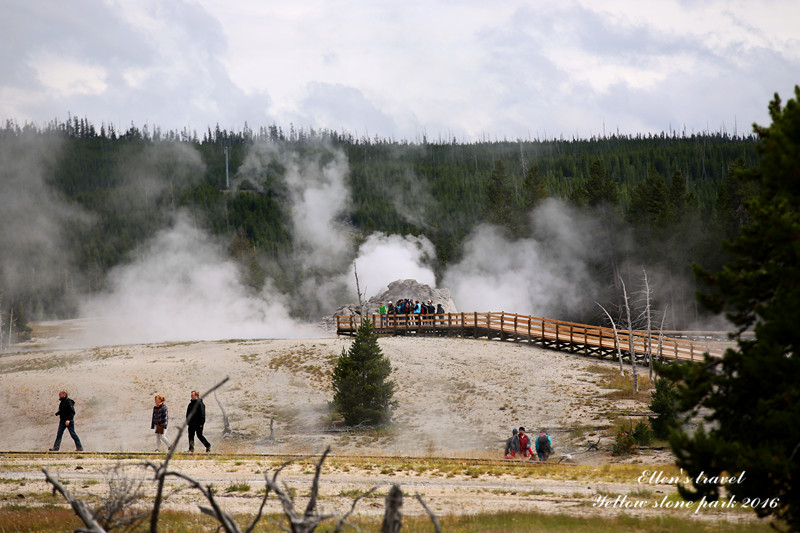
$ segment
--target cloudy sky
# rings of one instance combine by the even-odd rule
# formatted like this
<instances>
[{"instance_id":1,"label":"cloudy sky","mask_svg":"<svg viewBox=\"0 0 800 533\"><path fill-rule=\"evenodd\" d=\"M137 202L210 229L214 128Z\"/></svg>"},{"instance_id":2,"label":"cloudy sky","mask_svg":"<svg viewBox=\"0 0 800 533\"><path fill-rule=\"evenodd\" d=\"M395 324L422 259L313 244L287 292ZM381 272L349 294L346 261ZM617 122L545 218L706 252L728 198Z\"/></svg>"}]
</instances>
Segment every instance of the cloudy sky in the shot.
<instances>
[{"instance_id":1,"label":"cloudy sky","mask_svg":"<svg viewBox=\"0 0 800 533\"><path fill-rule=\"evenodd\" d=\"M1 0L0 31L0 118L40 124L74 115L125 129L132 123L170 129L243 128L271 125L344 130L354 134L418 140L423 136L457 140L581 137L617 132L706 131L750 132L753 122L768 124L767 104L776 91L787 100L800 80L800 3L795 0L633 0L522 1L462 0L369 0Z\"/></svg>"}]
</instances>

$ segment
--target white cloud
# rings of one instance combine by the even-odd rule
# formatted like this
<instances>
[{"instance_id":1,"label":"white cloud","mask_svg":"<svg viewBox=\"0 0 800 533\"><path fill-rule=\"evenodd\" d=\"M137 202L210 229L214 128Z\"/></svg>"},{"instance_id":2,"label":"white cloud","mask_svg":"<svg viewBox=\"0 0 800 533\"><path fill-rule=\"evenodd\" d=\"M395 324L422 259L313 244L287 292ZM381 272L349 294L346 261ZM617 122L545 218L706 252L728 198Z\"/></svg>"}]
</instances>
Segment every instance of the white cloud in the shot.
<instances>
[{"instance_id":1,"label":"white cloud","mask_svg":"<svg viewBox=\"0 0 800 533\"><path fill-rule=\"evenodd\" d=\"M800 4L787 0L681 2L634 2L630 0L549 2L516 0L508 2L353 2L225 1L217 0L146 2L92 0L77 4L8 0L0 26L5 42L0 52L2 117L43 122L69 113L119 125L154 123L165 129L221 127L229 129L277 123L282 126L346 129L351 132L414 140L424 131L431 138L454 135L465 140L542 135L592 135L605 124L624 133L661 131L677 123L696 131L737 120L743 124L768 121L767 105L773 93L790 94L800 67L800 46L794 22L800 19ZM712 87L721 78L729 85L717 91Z\"/></svg>"},{"instance_id":2,"label":"white cloud","mask_svg":"<svg viewBox=\"0 0 800 533\"><path fill-rule=\"evenodd\" d=\"M99 66L88 64L82 61L49 53L32 58L30 62L32 68L36 70L38 79L46 89L67 96L74 94L96 95L102 93L107 87L105 69Z\"/></svg>"}]
</instances>

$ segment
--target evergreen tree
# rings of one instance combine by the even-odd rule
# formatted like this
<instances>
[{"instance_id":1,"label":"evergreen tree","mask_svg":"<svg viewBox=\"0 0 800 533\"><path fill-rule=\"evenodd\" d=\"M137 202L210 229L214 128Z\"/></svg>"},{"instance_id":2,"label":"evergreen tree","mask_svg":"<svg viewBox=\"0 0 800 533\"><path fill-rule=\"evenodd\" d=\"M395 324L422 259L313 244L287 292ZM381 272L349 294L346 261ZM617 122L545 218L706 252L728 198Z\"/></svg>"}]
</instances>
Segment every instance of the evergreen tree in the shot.
<instances>
[{"instance_id":1,"label":"evergreen tree","mask_svg":"<svg viewBox=\"0 0 800 533\"><path fill-rule=\"evenodd\" d=\"M652 164L648 169L646 179L636 184L631 193L631 200L626 219L634 225L647 229L665 229L673 220L673 214L670 202L669 190L664 179Z\"/></svg>"},{"instance_id":2,"label":"evergreen tree","mask_svg":"<svg viewBox=\"0 0 800 533\"><path fill-rule=\"evenodd\" d=\"M487 187L488 210L487 220L491 223L501 226L508 227L513 230L513 196L509 178L504 165L500 159L497 159Z\"/></svg>"},{"instance_id":3,"label":"evergreen tree","mask_svg":"<svg viewBox=\"0 0 800 533\"><path fill-rule=\"evenodd\" d=\"M332 376L332 384L334 392L333 403L335 408L344 418L345 425L353 426L363 423L371 425L381 424L389 422L393 405L392 399L395 389L394 381L387 381L391 373L391 363L382 353L377 341L377 335L370 321L366 318L360 327L352 344L347 352L343 349Z\"/></svg>"},{"instance_id":4,"label":"evergreen tree","mask_svg":"<svg viewBox=\"0 0 800 533\"><path fill-rule=\"evenodd\" d=\"M615 183L610 173L601 160L597 159L592 164L589 170L589 175L586 187L586 200L588 205L594 207L598 206L602 204L607 204L615 206L619 204L619 194Z\"/></svg>"},{"instance_id":5,"label":"evergreen tree","mask_svg":"<svg viewBox=\"0 0 800 533\"><path fill-rule=\"evenodd\" d=\"M690 205L690 200L685 179L682 173L678 170L673 174L668 192L670 205L677 221L682 221Z\"/></svg>"},{"instance_id":6,"label":"evergreen tree","mask_svg":"<svg viewBox=\"0 0 800 533\"><path fill-rule=\"evenodd\" d=\"M669 435L670 430L675 424L677 420L677 401L674 383L670 380L665 378L658 378L655 383L655 389L651 394L651 402L648 407L658 416L649 418L650 423L654 434L657 438L666 439Z\"/></svg>"},{"instance_id":7,"label":"evergreen tree","mask_svg":"<svg viewBox=\"0 0 800 533\"><path fill-rule=\"evenodd\" d=\"M746 202L753 198L756 192L754 184L750 179L744 179L746 167L743 159L739 158L730 165L726 177L720 185L715 206L715 227L723 236L725 240L732 240L746 222L748 217L745 207Z\"/></svg>"},{"instance_id":8,"label":"evergreen tree","mask_svg":"<svg viewBox=\"0 0 800 533\"><path fill-rule=\"evenodd\" d=\"M725 474L740 476L740 481L725 485L740 503L745 497L768 503L753 508L759 516L774 515L785 521L792 530L800 531L800 360L800 330L796 324L800 313L800 175L800 86L795 86L795 97L783 109L777 94L769 107L772 123L770 127L753 127L760 138L758 146L761 158L757 167L744 174L758 186L757 196L746 204L749 219L727 247L733 258L719 272L711 273L695 267L697 275L711 287L707 293L699 295L701 302L714 312L727 311L726 315L737 328L735 349L728 349L722 359L706 358L704 362L676 365L663 369L662 374L678 382L679 409L685 413L696 413L701 407L709 411L710 430L700 426L691 436L684 431L674 432L670 440L679 464L694 480L701 472L708 478ZM682 492L688 498L714 500L720 495L718 483L695 483L693 489L683 487ZM754 337L743 336L744 331L753 331Z\"/></svg>"},{"instance_id":9,"label":"evergreen tree","mask_svg":"<svg viewBox=\"0 0 800 533\"><path fill-rule=\"evenodd\" d=\"M550 196L546 186L545 179L540 173L538 165L534 165L526 173L523 184L522 197L522 211L524 215L531 211L534 207L542 201Z\"/></svg>"}]
</instances>

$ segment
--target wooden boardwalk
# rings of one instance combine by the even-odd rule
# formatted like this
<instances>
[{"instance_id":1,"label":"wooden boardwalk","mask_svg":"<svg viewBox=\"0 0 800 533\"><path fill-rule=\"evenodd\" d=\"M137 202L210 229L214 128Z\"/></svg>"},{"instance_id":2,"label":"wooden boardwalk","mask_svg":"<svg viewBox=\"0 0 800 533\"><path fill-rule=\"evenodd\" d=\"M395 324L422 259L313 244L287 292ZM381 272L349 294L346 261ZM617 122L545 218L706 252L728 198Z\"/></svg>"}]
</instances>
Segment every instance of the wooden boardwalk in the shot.
<instances>
[{"instance_id":1,"label":"wooden boardwalk","mask_svg":"<svg viewBox=\"0 0 800 533\"><path fill-rule=\"evenodd\" d=\"M645 360L650 352L655 359L701 361L705 352L714 357L721 357L727 347L732 346L723 332L665 332L661 337L656 333L648 337L647 332L635 331L630 336L627 331L618 331L616 337L613 328L588 325L503 312L469 313L451 313L435 315L383 315L373 314L368 317L379 335L404 335L483 338L536 344L542 347L602 358L606 356L616 357L618 350L625 359L634 353L637 360ZM337 335L354 335L360 326L362 317L358 315L337 316Z\"/></svg>"}]
</instances>

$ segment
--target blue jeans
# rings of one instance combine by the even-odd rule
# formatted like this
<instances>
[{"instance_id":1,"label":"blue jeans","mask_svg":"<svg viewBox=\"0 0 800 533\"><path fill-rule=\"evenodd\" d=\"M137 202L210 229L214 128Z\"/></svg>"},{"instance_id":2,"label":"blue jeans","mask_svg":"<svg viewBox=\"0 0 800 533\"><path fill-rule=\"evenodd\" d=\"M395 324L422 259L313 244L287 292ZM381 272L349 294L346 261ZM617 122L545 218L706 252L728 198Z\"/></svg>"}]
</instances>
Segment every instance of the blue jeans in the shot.
<instances>
[{"instance_id":1,"label":"blue jeans","mask_svg":"<svg viewBox=\"0 0 800 533\"><path fill-rule=\"evenodd\" d=\"M61 443L62 437L65 429L68 429L70 434L75 444L77 449L83 448L81 442L76 432L74 427L75 423L73 419L68 426L64 421L60 421L58 428L57 435L53 448L55 450L59 450Z\"/></svg>"}]
</instances>

